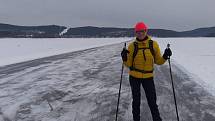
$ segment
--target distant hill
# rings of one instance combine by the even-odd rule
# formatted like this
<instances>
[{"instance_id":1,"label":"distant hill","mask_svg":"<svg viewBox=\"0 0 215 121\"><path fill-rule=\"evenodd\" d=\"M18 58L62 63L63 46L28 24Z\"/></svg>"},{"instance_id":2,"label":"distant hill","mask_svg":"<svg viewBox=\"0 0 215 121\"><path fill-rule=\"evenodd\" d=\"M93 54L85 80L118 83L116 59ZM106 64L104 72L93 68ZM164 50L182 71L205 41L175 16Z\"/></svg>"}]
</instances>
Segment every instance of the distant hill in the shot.
<instances>
[{"instance_id":1,"label":"distant hill","mask_svg":"<svg viewBox=\"0 0 215 121\"><path fill-rule=\"evenodd\" d=\"M119 28L103 27L99 27L87 26L83 27L69 28L62 26L55 25L39 26L19 26L7 24L0 24L0 38L6 38L4 37L15 38L65 38L86 37L133 37L134 33L133 28ZM177 31L161 29L149 29L149 35L157 37L215 37L215 27L210 27L208 28L201 28L189 31L177 32Z\"/></svg>"},{"instance_id":2,"label":"distant hill","mask_svg":"<svg viewBox=\"0 0 215 121\"><path fill-rule=\"evenodd\" d=\"M84 27L71 28L67 31L68 32L64 34L64 37L127 37L125 36L129 37L134 36L133 33L133 29L127 28L117 28L101 27L97 27L88 26Z\"/></svg>"},{"instance_id":3,"label":"distant hill","mask_svg":"<svg viewBox=\"0 0 215 121\"><path fill-rule=\"evenodd\" d=\"M55 37L60 37L59 34L61 32L65 29L66 29L66 27L54 25L42 26L18 26L6 24L0 24L0 37L24 37L41 38L46 37L44 38Z\"/></svg>"},{"instance_id":4,"label":"distant hill","mask_svg":"<svg viewBox=\"0 0 215 121\"><path fill-rule=\"evenodd\" d=\"M182 34L179 36L190 37L188 36L197 37L215 37L214 34L215 36L215 27L211 27L207 28L201 28L190 31L185 31L180 33Z\"/></svg>"}]
</instances>

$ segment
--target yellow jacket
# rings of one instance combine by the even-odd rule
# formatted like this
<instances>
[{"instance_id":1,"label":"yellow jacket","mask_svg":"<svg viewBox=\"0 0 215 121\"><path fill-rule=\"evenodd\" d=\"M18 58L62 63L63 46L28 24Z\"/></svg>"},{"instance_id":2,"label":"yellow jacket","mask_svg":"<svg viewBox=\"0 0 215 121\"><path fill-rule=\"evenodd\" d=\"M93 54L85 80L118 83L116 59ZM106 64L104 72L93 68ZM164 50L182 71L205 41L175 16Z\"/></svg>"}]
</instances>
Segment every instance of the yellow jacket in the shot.
<instances>
[{"instance_id":1,"label":"yellow jacket","mask_svg":"<svg viewBox=\"0 0 215 121\"><path fill-rule=\"evenodd\" d=\"M160 65L164 64L166 60L161 56L160 50L159 46L157 42L153 40L154 56L153 58L153 56L150 50L151 49L147 49L144 51L145 53L146 60L144 59L143 51L138 49L137 54L134 59L133 66L135 68L141 70L148 71L152 71L154 68L154 64ZM129 52L127 61L123 63L128 67L129 69L132 65L134 49L134 42L137 42L138 48L149 48L149 39L150 41L152 37L148 36L148 39L142 42L136 40L136 39L131 43L129 44L128 49ZM137 78L148 78L153 77L153 72L151 73L144 73L134 70L130 70L129 72L129 76L130 75Z\"/></svg>"}]
</instances>

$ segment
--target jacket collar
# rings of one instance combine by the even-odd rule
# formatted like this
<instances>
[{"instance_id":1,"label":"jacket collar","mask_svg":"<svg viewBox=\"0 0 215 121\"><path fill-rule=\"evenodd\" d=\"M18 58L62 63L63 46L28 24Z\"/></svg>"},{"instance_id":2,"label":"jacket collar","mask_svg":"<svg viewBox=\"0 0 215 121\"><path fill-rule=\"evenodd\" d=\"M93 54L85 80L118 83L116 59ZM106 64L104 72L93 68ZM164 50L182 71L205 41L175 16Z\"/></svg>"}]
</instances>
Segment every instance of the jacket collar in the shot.
<instances>
[{"instance_id":1,"label":"jacket collar","mask_svg":"<svg viewBox=\"0 0 215 121\"><path fill-rule=\"evenodd\" d=\"M136 42L139 44L145 44L149 42L147 41L151 40L151 38L148 34L146 37L146 40L142 41L138 41L136 37L135 39L135 43Z\"/></svg>"}]
</instances>

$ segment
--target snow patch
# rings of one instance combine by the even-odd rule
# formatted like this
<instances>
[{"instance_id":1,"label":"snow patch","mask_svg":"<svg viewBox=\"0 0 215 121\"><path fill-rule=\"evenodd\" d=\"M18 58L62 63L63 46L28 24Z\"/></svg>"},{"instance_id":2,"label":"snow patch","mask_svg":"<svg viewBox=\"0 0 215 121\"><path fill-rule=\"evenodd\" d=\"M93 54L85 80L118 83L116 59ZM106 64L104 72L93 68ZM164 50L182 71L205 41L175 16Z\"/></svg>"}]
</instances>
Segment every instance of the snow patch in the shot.
<instances>
[{"instance_id":1,"label":"snow patch","mask_svg":"<svg viewBox=\"0 0 215 121\"><path fill-rule=\"evenodd\" d=\"M66 33L67 33L67 31L71 28L68 27L62 31L59 35L62 36Z\"/></svg>"}]
</instances>

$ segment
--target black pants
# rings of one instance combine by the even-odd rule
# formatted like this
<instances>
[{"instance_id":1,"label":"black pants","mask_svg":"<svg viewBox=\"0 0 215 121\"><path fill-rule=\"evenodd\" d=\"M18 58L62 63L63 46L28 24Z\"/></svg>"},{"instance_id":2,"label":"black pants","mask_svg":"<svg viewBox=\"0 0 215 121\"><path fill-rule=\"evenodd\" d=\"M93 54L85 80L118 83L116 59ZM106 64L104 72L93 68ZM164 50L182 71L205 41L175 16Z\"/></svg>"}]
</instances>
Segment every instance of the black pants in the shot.
<instances>
[{"instance_id":1,"label":"black pants","mask_svg":"<svg viewBox=\"0 0 215 121\"><path fill-rule=\"evenodd\" d=\"M142 85L145 92L148 104L149 105L153 120L154 121L162 121L162 120L159 113L158 106L156 103L156 94L154 82L153 78L142 79L138 78L137 78L130 76L129 79L131 87L132 93L132 99L133 97L132 105L132 109L133 117L134 121L140 121L140 110L141 94L140 88L141 86Z\"/></svg>"}]
</instances>

